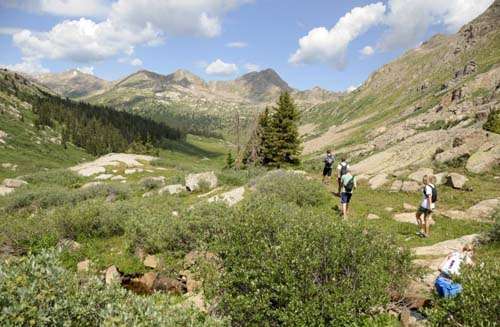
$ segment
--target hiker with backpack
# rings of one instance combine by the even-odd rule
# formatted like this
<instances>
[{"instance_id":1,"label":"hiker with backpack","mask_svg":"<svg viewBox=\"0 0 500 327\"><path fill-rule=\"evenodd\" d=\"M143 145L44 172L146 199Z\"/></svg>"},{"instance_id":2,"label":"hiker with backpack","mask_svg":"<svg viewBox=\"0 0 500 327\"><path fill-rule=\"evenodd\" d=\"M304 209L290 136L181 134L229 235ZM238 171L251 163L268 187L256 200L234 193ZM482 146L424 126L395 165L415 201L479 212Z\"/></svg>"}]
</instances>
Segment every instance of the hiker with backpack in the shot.
<instances>
[{"instance_id":1,"label":"hiker with backpack","mask_svg":"<svg viewBox=\"0 0 500 327\"><path fill-rule=\"evenodd\" d=\"M340 197L342 185L342 177L347 173L350 168L350 167L345 158L346 157L342 157L341 161L337 167L338 177L337 175L338 185L338 194Z\"/></svg>"},{"instance_id":2,"label":"hiker with backpack","mask_svg":"<svg viewBox=\"0 0 500 327\"><path fill-rule=\"evenodd\" d=\"M328 184L328 182L331 178L333 168L332 170L332 168L335 158L331 152L331 150L327 150L326 156L324 160L323 178L323 182L324 184Z\"/></svg>"},{"instance_id":3,"label":"hiker with backpack","mask_svg":"<svg viewBox=\"0 0 500 327\"><path fill-rule=\"evenodd\" d=\"M357 187L356 182L356 178L351 173L349 167L345 168L345 172L340 179L341 185L340 196L343 216L345 220L348 214L349 206L353 191Z\"/></svg>"},{"instance_id":4,"label":"hiker with backpack","mask_svg":"<svg viewBox=\"0 0 500 327\"><path fill-rule=\"evenodd\" d=\"M418 235L422 237L429 237L430 233L430 222L433 210L435 209L435 203L437 200L437 190L435 185L436 181L436 177L433 175L424 175L423 178L423 198L421 203L416 213L416 217L417 223L419 227Z\"/></svg>"}]
</instances>

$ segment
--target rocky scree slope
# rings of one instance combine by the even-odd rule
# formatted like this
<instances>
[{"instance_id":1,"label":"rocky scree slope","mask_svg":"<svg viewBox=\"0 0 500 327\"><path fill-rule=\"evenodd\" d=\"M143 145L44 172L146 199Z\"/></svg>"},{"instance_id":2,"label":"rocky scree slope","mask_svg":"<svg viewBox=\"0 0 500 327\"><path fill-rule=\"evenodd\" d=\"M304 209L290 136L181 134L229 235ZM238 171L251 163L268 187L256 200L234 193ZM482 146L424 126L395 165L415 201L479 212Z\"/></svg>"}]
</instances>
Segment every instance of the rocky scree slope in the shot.
<instances>
[{"instance_id":1,"label":"rocky scree slope","mask_svg":"<svg viewBox=\"0 0 500 327\"><path fill-rule=\"evenodd\" d=\"M353 92L337 101L316 106L302 114L310 137L304 144L304 153L311 155L332 146L339 153L348 153L352 161L359 161L354 167L356 172L370 174L393 172L412 166L421 166L432 162L445 163L455 160L464 160L469 171L476 173L487 171L500 163L500 135L481 129L489 114L500 109L500 1L495 1L487 11L460 29L458 33L449 36L438 35L373 73L363 85Z\"/></svg>"}]
</instances>

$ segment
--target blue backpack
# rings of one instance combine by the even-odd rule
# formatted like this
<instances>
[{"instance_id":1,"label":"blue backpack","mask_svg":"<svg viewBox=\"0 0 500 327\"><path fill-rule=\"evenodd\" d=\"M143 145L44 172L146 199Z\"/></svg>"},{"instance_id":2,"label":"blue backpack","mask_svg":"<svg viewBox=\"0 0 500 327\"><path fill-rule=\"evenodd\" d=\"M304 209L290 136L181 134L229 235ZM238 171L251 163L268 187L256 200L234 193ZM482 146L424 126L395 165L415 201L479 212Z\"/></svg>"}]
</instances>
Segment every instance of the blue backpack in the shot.
<instances>
[{"instance_id":1,"label":"blue backpack","mask_svg":"<svg viewBox=\"0 0 500 327\"><path fill-rule=\"evenodd\" d=\"M462 287L459 283L455 283L450 279L442 275L439 275L435 281L435 287L438 294L442 297L447 298L451 298L457 296L462 291Z\"/></svg>"}]
</instances>

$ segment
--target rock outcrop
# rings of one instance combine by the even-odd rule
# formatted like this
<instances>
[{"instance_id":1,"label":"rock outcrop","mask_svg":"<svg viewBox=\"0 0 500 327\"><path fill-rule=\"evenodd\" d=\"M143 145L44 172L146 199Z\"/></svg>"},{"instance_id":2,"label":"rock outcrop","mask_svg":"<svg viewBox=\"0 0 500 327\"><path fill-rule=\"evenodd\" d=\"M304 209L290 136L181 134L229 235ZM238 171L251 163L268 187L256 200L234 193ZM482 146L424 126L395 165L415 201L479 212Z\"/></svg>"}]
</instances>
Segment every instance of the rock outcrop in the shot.
<instances>
[{"instance_id":1,"label":"rock outcrop","mask_svg":"<svg viewBox=\"0 0 500 327\"><path fill-rule=\"evenodd\" d=\"M209 172L207 172L195 174L190 174L186 177L186 181L185 184L187 189L192 192L200 189L202 183L203 184L204 183L210 189L217 187L218 181L217 177L213 171Z\"/></svg>"}]
</instances>

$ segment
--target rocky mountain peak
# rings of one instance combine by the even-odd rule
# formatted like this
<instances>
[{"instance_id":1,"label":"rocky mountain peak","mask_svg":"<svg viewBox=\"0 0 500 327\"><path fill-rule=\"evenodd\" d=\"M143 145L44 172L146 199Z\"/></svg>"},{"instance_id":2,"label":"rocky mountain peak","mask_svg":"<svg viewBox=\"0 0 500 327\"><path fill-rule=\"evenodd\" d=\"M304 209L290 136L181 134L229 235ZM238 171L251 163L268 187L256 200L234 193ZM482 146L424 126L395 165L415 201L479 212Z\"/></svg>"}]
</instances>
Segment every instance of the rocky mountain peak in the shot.
<instances>
[{"instance_id":1,"label":"rocky mountain peak","mask_svg":"<svg viewBox=\"0 0 500 327\"><path fill-rule=\"evenodd\" d=\"M263 87L267 88L271 86L275 86L284 91L288 91L292 90L288 84L281 78L277 72L270 68L257 72L251 72L244 75L237 79L237 81L242 81L248 84L250 84L256 87Z\"/></svg>"},{"instance_id":2,"label":"rocky mountain peak","mask_svg":"<svg viewBox=\"0 0 500 327\"><path fill-rule=\"evenodd\" d=\"M201 78L187 70L182 69L178 69L173 73L166 76L167 79L171 82L177 84L179 84L185 87L189 87L191 85L205 85L205 83Z\"/></svg>"}]
</instances>

